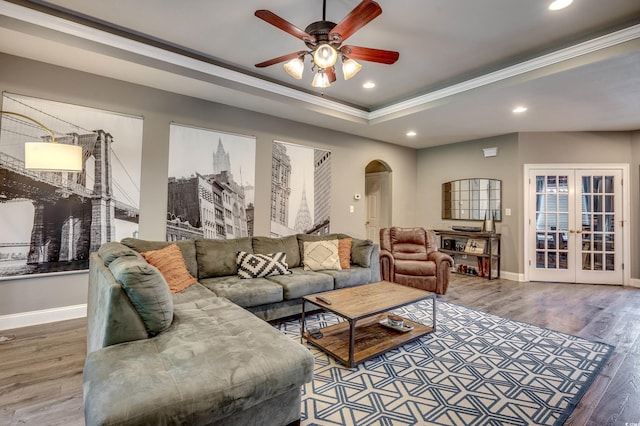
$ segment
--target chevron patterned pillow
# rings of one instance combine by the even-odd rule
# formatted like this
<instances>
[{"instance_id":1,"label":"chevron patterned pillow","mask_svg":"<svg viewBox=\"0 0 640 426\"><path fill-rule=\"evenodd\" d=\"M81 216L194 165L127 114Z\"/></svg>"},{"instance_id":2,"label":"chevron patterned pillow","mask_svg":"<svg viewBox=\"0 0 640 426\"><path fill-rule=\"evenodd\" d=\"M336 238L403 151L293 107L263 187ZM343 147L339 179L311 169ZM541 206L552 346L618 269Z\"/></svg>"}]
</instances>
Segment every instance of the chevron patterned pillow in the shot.
<instances>
[{"instance_id":1,"label":"chevron patterned pillow","mask_svg":"<svg viewBox=\"0 0 640 426\"><path fill-rule=\"evenodd\" d=\"M240 251L237 255L237 260L238 276L243 279L247 279L265 277L275 275L286 275L291 273L286 262L286 253L282 252L278 252L269 254L256 254Z\"/></svg>"}]
</instances>

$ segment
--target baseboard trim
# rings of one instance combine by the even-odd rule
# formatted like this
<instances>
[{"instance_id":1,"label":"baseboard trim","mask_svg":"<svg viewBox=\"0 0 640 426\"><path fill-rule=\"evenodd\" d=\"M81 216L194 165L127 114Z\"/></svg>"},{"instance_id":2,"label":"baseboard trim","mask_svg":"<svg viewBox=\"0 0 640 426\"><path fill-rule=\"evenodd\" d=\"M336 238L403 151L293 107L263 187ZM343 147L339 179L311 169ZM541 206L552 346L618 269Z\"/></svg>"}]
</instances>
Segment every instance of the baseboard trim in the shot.
<instances>
[{"instance_id":1,"label":"baseboard trim","mask_svg":"<svg viewBox=\"0 0 640 426\"><path fill-rule=\"evenodd\" d=\"M640 279L635 278L631 278L629 282L629 286L631 287L640 288Z\"/></svg>"},{"instance_id":2,"label":"baseboard trim","mask_svg":"<svg viewBox=\"0 0 640 426\"><path fill-rule=\"evenodd\" d=\"M500 278L513 281L522 282L524 281L524 274L520 274L506 271L501 271L500 274Z\"/></svg>"},{"instance_id":3,"label":"baseboard trim","mask_svg":"<svg viewBox=\"0 0 640 426\"><path fill-rule=\"evenodd\" d=\"M57 308L26 312L0 316L0 330L5 330L30 326L85 317L87 314L87 304L81 304Z\"/></svg>"}]
</instances>

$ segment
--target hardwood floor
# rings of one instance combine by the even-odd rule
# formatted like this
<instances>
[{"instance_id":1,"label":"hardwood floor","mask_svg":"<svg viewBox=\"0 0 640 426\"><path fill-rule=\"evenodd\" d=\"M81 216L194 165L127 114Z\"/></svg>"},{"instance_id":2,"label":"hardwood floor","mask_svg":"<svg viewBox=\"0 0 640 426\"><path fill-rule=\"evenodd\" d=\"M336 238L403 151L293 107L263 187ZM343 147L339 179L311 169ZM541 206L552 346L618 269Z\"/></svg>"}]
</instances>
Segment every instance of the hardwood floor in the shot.
<instances>
[{"instance_id":1,"label":"hardwood floor","mask_svg":"<svg viewBox=\"0 0 640 426\"><path fill-rule=\"evenodd\" d=\"M608 343L616 346L615 352L565 424L594 426L609 425L640 425L640 289L597 285L534 283L520 283L503 280L488 281L479 278L454 275L447 294L439 298L509 318ZM12 330L0 331L0 425L83 425L82 396L82 371L86 350L86 319L68 321ZM16 336L13 340L3 341L2 337Z\"/></svg>"}]
</instances>

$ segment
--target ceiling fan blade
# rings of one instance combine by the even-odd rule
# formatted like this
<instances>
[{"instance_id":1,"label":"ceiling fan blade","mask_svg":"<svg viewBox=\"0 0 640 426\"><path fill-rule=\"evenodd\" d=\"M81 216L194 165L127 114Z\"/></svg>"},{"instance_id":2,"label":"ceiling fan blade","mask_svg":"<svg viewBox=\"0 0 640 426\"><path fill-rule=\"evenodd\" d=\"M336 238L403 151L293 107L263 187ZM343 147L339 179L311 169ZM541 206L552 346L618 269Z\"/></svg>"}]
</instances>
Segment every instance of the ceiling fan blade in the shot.
<instances>
[{"instance_id":1,"label":"ceiling fan blade","mask_svg":"<svg viewBox=\"0 0 640 426\"><path fill-rule=\"evenodd\" d=\"M332 29L329 35L329 39L333 40L337 38L340 42L344 41L358 30L378 16L382 13L382 9L377 2L369 0L364 0L355 8Z\"/></svg>"},{"instance_id":2,"label":"ceiling fan blade","mask_svg":"<svg viewBox=\"0 0 640 426\"><path fill-rule=\"evenodd\" d=\"M315 40L315 37L314 37L302 30L270 11L266 10L258 10L254 13L255 16L276 27L302 40L308 39Z\"/></svg>"},{"instance_id":3,"label":"ceiling fan blade","mask_svg":"<svg viewBox=\"0 0 640 426\"><path fill-rule=\"evenodd\" d=\"M294 59L306 53L305 51L298 51L300 52L295 52L275 58L256 64L255 67L261 68L266 67L283 62Z\"/></svg>"},{"instance_id":4,"label":"ceiling fan blade","mask_svg":"<svg viewBox=\"0 0 640 426\"><path fill-rule=\"evenodd\" d=\"M329 79L330 83L332 83L336 81L336 76L335 71L333 67L329 68L326 68L325 71L326 74Z\"/></svg>"},{"instance_id":5,"label":"ceiling fan blade","mask_svg":"<svg viewBox=\"0 0 640 426\"><path fill-rule=\"evenodd\" d=\"M399 59L399 52L377 49L355 46L343 46L340 50L342 54L348 58L356 60L357 59L365 61L376 62L386 64L393 64Z\"/></svg>"}]
</instances>

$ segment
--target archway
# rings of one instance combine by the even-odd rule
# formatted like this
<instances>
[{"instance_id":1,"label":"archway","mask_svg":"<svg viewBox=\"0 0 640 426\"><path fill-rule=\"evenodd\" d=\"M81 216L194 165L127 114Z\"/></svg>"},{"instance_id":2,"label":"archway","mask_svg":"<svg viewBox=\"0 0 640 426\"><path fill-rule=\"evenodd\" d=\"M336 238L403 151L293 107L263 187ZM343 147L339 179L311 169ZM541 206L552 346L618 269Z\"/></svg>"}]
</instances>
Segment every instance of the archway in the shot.
<instances>
[{"instance_id":1,"label":"archway","mask_svg":"<svg viewBox=\"0 0 640 426\"><path fill-rule=\"evenodd\" d=\"M391 226L392 220L392 199L391 168L384 162L380 160L372 160L365 168L365 189L366 211L366 225L367 237L377 243L379 242L380 229Z\"/></svg>"}]
</instances>

